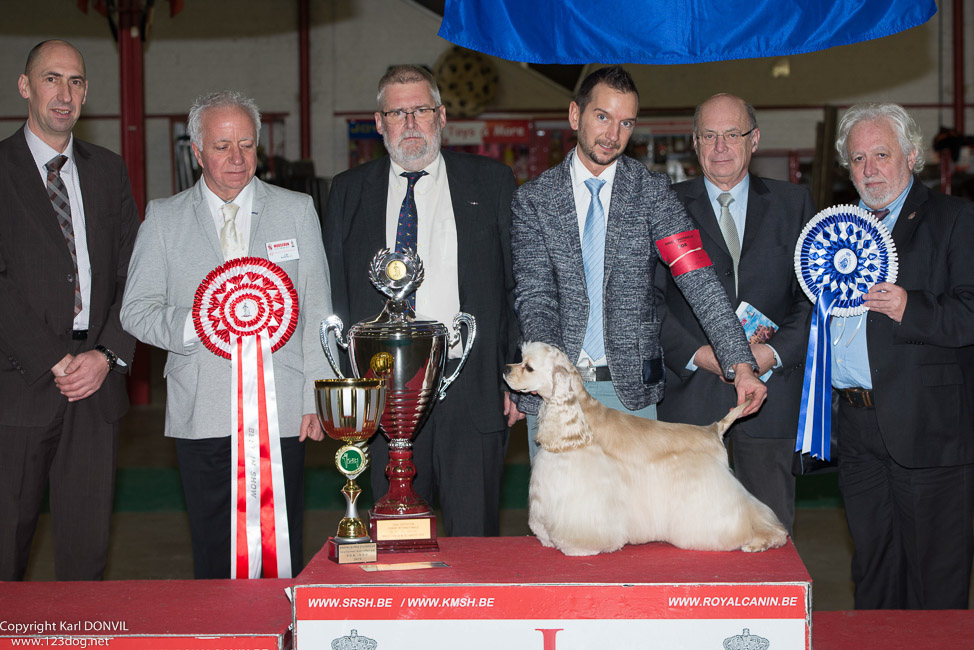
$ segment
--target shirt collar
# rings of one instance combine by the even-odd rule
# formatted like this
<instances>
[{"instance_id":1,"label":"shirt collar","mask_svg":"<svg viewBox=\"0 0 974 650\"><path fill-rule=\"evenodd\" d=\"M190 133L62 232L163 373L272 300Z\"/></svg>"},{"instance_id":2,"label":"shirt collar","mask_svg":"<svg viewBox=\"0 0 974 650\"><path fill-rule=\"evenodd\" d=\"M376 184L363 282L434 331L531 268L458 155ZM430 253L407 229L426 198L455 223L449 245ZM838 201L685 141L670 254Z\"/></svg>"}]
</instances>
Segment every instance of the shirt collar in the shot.
<instances>
[{"instance_id":1,"label":"shirt collar","mask_svg":"<svg viewBox=\"0 0 974 650\"><path fill-rule=\"evenodd\" d=\"M881 222L891 231L896 221L914 182L914 177L911 173L909 183L901 194L884 208L890 210L889 214ZM872 213L872 209L867 206L861 199L858 206Z\"/></svg>"},{"instance_id":2,"label":"shirt collar","mask_svg":"<svg viewBox=\"0 0 974 650\"><path fill-rule=\"evenodd\" d=\"M224 204L233 203L241 207L250 199L253 194L256 176L230 201L225 201L211 190L207 185L204 178L200 179L203 195L212 212L217 213Z\"/></svg>"},{"instance_id":3,"label":"shirt collar","mask_svg":"<svg viewBox=\"0 0 974 650\"><path fill-rule=\"evenodd\" d=\"M64 152L59 152L45 142L30 129L28 121L24 127L25 139L37 166L46 173L45 165L56 156L63 155L67 157L67 161L60 171L63 173L72 173L74 164L73 157L73 133L69 136L69 140L65 148Z\"/></svg>"},{"instance_id":4,"label":"shirt collar","mask_svg":"<svg viewBox=\"0 0 974 650\"><path fill-rule=\"evenodd\" d=\"M605 169L600 175L596 176L589 171L584 165L577 154L577 147L570 152L572 156L571 169L572 182L574 186L579 186L584 184L587 179L594 178L598 178L605 181L606 185L611 186L614 180L618 164L618 159ZM600 192L600 196L603 196Z\"/></svg>"},{"instance_id":5,"label":"shirt collar","mask_svg":"<svg viewBox=\"0 0 974 650\"><path fill-rule=\"evenodd\" d=\"M420 194L424 194L438 185L444 173L445 166L442 158L442 154L438 153L435 159L427 166L420 171L427 171L427 176L424 176L419 179L414 187L414 191ZM391 166L390 173L397 189L400 189L404 193L408 184L408 180L400 175L407 171L402 167L390 159Z\"/></svg>"},{"instance_id":6,"label":"shirt collar","mask_svg":"<svg viewBox=\"0 0 974 650\"><path fill-rule=\"evenodd\" d=\"M744 205L749 189L750 174L745 174L742 180L728 191L737 205ZM717 197L725 191L721 189L714 184L708 178L704 177L704 183L711 203L717 203Z\"/></svg>"}]
</instances>

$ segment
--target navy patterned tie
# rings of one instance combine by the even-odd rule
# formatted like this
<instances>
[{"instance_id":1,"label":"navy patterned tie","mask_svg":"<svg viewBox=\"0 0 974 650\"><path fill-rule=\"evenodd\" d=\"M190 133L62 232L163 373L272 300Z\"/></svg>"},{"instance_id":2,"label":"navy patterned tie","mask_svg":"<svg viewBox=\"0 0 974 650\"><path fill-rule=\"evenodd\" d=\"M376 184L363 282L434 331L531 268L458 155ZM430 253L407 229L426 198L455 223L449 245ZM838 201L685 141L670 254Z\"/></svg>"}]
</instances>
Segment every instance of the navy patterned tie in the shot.
<instances>
[{"instance_id":1,"label":"navy patterned tie","mask_svg":"<svg viewBox=\"0 0 974 650\"><path fill-rule=\"evenodd\" d=\"M47 190L72 260L74 283L74 316L78 315L82 309L82 304L75 239L69 199L66 187L60 175L60 170L67 161L67 157L59 154L45 165L48 172L47 179Z\"/></svg>"},{"instance_id":2,"label":"navy patterned tie","mask_svg":"<svg viewBox=\"0 0 974 650\"><path fill-rule=\"evenodd\" d=\"M428 173L424 171L415 171L411 172L404 172L400 175L408 180L408 184L405 196L403 200L399 215L395 249L397 253L408 249L415 253L417 252L417 238L418 220L415 202L414 189L417 181ZM414 293L407 298L411 308L415 310L416 297Z\"/></svg>"}]
</instances>

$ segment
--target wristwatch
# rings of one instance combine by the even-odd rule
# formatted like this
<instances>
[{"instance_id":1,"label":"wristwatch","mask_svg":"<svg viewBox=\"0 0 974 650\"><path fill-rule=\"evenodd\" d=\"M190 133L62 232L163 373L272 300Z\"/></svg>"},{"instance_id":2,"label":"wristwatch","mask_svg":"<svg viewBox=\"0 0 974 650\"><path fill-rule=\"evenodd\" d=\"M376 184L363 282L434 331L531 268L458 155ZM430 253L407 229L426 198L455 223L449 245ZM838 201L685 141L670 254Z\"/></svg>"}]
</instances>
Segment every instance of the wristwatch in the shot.
<instances>
[{"instance_id":1,"label":"wristwatch","mask_svg":"<svg viewBox=\"0 0 974 650\"><path fill-rule=\"evenodd\" d=\"M105 356L105 357L109 366L109 372L113 371L116 367L118 362L118 358L116 354L102 345L98 345L94 348Z\"/></svg>"}]
</instances>

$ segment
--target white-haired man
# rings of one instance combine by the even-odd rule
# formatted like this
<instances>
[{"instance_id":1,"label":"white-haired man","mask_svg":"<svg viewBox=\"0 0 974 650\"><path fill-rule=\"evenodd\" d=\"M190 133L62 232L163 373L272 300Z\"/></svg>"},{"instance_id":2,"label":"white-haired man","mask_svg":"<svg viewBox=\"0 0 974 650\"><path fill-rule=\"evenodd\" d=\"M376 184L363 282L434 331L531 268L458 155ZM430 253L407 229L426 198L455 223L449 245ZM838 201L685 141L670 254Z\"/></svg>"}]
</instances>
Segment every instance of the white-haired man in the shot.
<instances>
[{"instance_id":1,"label":"white-haired man","mask_svg":"<svg viewBox=\"0 0 974 650\"><path fill-rule=\"evenodd\" d=\"M255 177L260 114L254 101L235 92L223 91L197 98L188 117L193 152L204 173L196 186L167 199L150 202L136 242L121 312L122 326L140 340L169 351L164 373L167 380L166 436L174 437L191 530L196 578L229 578L231 572L231 514L237 507L231 500L231 393L232 362L209 351L196 334L191 314L197 288L212 270L229 260L247 256L265 258L281 267L297 290L299 315L293 335L272 356L289 543L287 563L282 548L276 548L277 561L272 570L264 559L264 577L290 577L302 568L302 542L304 440L324 438L315 413L314 380L333 377L318 343L317 323L331 312L328 273L317 216L310 197L263 183Z\"/></svg>"},{"instance_id":2,"label":"white-haired man","mask_svg":"<svg viewBox=\"0 0 974 650\"><path fill-rule=\"evenodd\" d=\"M891 232L900 259L897 283L877 283L865 297L869 311L861 316L831 319L832 383L840 396L836 432L839 455L839 480L855 550L852 567L857 609L967 609L974 547L974 327L970 326L974 308L974 203L931 191L913 175L923 167L922 137L913 119L897 104L859 104L849 109L840 122L836 146L842 165L848 168L864 208L873 212Z\"/></svg>"}]
</instances>

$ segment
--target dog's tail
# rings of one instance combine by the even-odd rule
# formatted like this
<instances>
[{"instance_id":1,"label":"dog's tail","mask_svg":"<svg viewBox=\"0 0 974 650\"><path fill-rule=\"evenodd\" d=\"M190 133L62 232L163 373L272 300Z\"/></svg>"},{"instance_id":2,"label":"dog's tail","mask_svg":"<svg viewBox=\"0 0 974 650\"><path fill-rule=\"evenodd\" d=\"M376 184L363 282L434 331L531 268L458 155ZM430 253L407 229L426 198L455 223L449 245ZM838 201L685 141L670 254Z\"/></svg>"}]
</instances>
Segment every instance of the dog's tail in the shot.
<instances>
[{"instance_id":1,"label":"dog's tail","mask_svg":"<svg viewBox=\"0 0 974 650\"><path fill-rule=\"evenodd\" d=\"M742 404L730 410L727 416L717 422L717 433L721 440L723 439L725 433L735 421L739 418L741 414L751 403L751 399L748 399Z\"/></svg>"}]
</instances>

